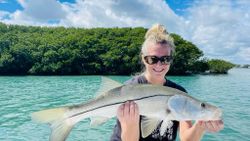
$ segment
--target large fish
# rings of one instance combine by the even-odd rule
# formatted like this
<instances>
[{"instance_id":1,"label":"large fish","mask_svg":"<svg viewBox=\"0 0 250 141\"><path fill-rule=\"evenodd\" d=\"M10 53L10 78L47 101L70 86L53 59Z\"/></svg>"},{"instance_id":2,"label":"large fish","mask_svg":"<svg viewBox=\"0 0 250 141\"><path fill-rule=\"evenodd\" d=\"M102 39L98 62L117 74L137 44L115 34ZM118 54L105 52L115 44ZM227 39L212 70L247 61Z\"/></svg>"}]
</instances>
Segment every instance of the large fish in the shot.
<instances>
[{"instance_id":1,"label":"large fish","mask_svg":"<svg viewBox=\"0 0 250 141\"><path fill-rule=\"evenodd\" d=\"M172 124L171 120L176 120L180 121L187 120L220 120L222 113L220 109L212 105L200 101L183 92L173 88L157 85L145 84L127 85L123 85L115 81L105 77L102 77L102 85L98 92L98 93L102 93L94 99L86 103L82 104L65 107L50 109L32 113L32 119L39 122L45 123L49 123L52 129L52 132L50 136L50 141L65 141L74 125L81 120L88 118L92 119L90 125L98 125L105 122L106 120L116 116L116 113L119 106L127 101L133 101L137 103L139 108L139 112L143 117L141 121L141 132L143 137L146 137L151 134L160 122L162 122L160 129L160 134L163 134L167 128Z\"/></svg>"}]
</instances>

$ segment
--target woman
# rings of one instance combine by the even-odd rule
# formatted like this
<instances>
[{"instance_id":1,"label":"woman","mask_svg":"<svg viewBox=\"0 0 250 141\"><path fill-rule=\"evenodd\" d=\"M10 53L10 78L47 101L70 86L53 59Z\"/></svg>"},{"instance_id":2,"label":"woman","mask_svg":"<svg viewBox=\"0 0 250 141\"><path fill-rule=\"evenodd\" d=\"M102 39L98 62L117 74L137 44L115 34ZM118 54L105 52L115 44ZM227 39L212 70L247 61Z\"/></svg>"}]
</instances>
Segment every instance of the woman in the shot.
<instances>
[{"instance_id":1,"label":"woman","mask_svg":"<svg viewBox=\"0 0 250 141\"><path fill-rule=\"evenodd\" d=\"M176 121L172 121L172 127L167 129L162 137L159 132L160 123L156 130L152 134L145 138L140 137L140 128L139 124L140 122L139 109L136 103L131 101L132 102L127 102L119 107L117 113L118 120L111 138L111 141L139 141L161 141L159 140L169 141L176 140L177 130L179 126L179 133L181 141L196 141L201 139L205 131L213 132L217 132L223 129L223 121L196 121L193 125L191 121L182 121L180 122ZM141 49L141 58L145 67L145 72L138 76L136 76L125 83L129 84L148 83L153 84L162 85L175 88L185 92L187 91L184 88L177 84L171 81L166 79L165 76L169 70L172 57L174 51L174 47L173 39L169 35L166 30L162 25L156 24L150 28L147 32L145 36L145 40Z\"/></svg>"}]
</instances>

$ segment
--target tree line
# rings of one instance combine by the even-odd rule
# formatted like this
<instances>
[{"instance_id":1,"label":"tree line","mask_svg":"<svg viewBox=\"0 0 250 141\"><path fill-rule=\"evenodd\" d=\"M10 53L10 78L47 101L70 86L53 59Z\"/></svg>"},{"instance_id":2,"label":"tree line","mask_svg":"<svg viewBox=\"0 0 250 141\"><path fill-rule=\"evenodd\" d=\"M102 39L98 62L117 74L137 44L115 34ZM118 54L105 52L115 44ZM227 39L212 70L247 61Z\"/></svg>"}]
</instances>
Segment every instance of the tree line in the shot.
<instances>
[{"instance_id":1,"label":"tree line","mask_svg":"<svg viewBox=\"0 0 250 141\"><path fill-rule=\"evenodd\" d=\"M142 67L140 57L140 50L147 29L142 27L130 28L95 28L89 29L81 28L49 27L38 27L30 26L10 25L0 23L0 75L130 75L141 71ZM174 59L172 64L170 74L175 75L181 75L191 73L202 73L209 70L213 73L225 73L235 65L231 63L221 60L211 60L205 59L202 51L190 42L185 40L180 36L176 34L170 34L174 39L176 47L176 51L174 55Z\"/></svg>"}]
</instances>

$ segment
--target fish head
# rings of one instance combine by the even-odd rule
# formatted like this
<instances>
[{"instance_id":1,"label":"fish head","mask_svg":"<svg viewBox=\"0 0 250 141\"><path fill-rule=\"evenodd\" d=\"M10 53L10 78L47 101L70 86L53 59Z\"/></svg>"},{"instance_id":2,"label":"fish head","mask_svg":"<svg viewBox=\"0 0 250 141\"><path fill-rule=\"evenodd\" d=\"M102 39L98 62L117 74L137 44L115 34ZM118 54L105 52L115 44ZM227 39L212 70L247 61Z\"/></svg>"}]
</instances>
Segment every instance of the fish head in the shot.
<instances>
[{"instance_id":1,"label":"fish head","mask_svg":"<svg viewBox=\"0 0 250 141\"><path fill-rule=\"evenodd\" d=\"M217 107L207 103L201 101L196 99L189 96L179 95L175 95L171 97L170 97L168 101L168 107L175 119L179 120L217 120L221 119L222 111Z\"/></svg>"}]
</instances>

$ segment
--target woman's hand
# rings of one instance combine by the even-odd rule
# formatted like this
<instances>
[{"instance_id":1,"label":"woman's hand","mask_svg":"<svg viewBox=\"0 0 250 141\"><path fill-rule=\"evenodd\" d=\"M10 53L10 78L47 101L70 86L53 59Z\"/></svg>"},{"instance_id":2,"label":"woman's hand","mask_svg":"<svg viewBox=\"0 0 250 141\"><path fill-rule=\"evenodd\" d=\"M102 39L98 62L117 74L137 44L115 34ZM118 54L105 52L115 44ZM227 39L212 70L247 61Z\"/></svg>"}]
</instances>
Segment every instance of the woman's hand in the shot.
<instances>
[{"instance_id":1,"label":"woman's hand","mask_svg":"<svg viewBox=\"0 0 250 141\"><path fill-rule=\"evenodd\" d=\"M120 121L121 127L121 135L122 141L138 141L139 139L139 119L140 121L139 111L138 107L136 103L132 101L128 101L120 106L119 107L117 113L118 120Z\"/></svg>"},{"instance_id":2,"label":"woman's hand","mask_svg":"<svg viewBox=\"0 0 250 141\"><path fill-rule=\"evenodd\" d=\"M212 132L217 132L223 129L224 127L223 121L222 120L219 120L215 121L196 121L193 125L191 121L181 121L180 124L180 139L184 141L200 141L205 132L205 131Z\"/></svg>"},{"instance_id":3,"label":"woman's hand","mask_svg":"<svg viewBox=\"0 0 250 141\"><path fill-rule=\"evenodd\" d=\"M205 131L212 132L218 132L224 128L224 124L222 120L217 120L215 121L198 121L198 123Z\"/></svg>"}]
</instances>

